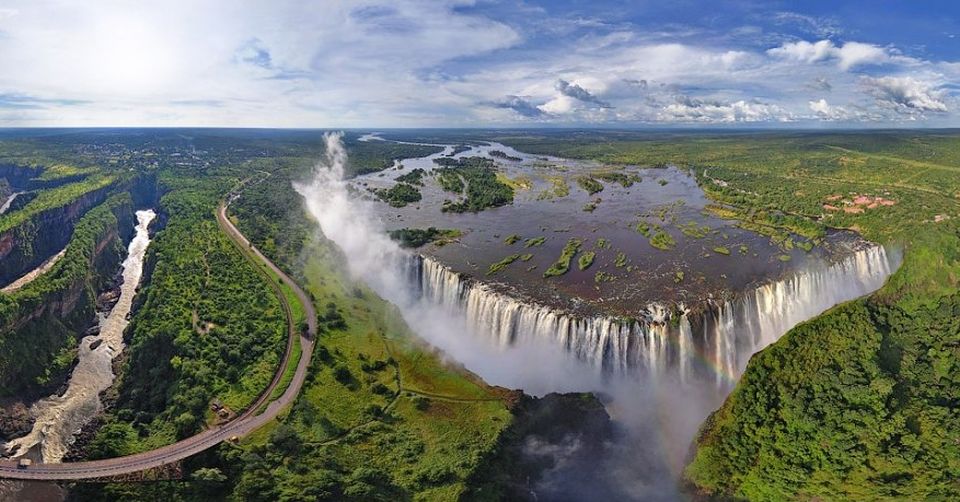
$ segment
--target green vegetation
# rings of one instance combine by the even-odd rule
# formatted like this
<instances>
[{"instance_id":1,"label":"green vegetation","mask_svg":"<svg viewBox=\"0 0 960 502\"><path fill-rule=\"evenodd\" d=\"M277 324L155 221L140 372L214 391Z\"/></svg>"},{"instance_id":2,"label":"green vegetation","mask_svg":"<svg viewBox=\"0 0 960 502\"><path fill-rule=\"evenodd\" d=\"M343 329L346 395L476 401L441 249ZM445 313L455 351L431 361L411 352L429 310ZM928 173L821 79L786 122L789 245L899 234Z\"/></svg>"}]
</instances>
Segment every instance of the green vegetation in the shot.
<instances>
[{"instance_id":1,"label":"green vegetation","mask_svg":"<svg viewBox=\"0 0 960 502\"><path fill-rule=\"evenodd\" d=\"M245 500L272 500L303 496L303 486L321 488L338 500L408 499L414 495L423 500L450 500L465 489L465 480L496 444L499 434L512 420L499 398L488 388L443 365L438 356L417 341L400 320L397 310L348 277L336 250L326 241L311 244L301 272L312 295L329 303L325 315L344 319L339 328L322 335L307 385L288 416L243 441L239 448L226 445L218 449L233 497ZM287 468L295 461L299 470Z\"/></svg>"},{"instance_id":2,"label":"green vegetation","mask_svg":"<svg viewBox=\"0 0 960 502\"><path fill-rule=\"evenodd\" d=\"M446 191L458 194L462 194L465 187L465 184L462 177L458 172L450 170L439 170L435 172L440 186Z\"/></svg>"},{"instance_id":3,"label":"green vegetation","mask_svg":"<svg viewBox=\"0 0 960 502\"><path fill-rule=\"evenodd\" d=\"M128 234L133 227L132 205L128 194L116 194L88 212L78 222L63 257L47 272L13 293L0 293L0 395L10 395L20 391L42 387L59 382L70 368L74 359L77 336L85 330L93 318L96 293L104 288L116 272L122 259L124 246L119 237ZM20 325L20 321L38 310L40 315Z\"/></svg>"},{"instance_id":4,"label":"green vegetation","mask_svg":"<svg viewBox=\"0 0 960 502\"><path fill-rule=\"evenodd\" d=\"M708 225L700 225L694 221L690 221L685 224L678 225L678 227L685 236L698 239L701 239L705 237L710 233L711 229Z\"/></svg>"},{"instance_id":5,"label":"green vegetation","mask_svg":"<svg viewBox=\"0 0 960 502\"><path fill-rule=\"evenodd\" d=\"M406 183L399 183L388 189L372 189L374 194L383 201L397 208L403 207L410 203L419 202L422 198L420 191L413 185Z\"/></svg>"},{"instance_id":6,"label":"green vegetation","mask_svg":"<svg viewBox=\"0 0 960 502\"><path fill-rule=\"evenodd\" d=\"M599 238L596 240L595 247L598 249L610 249L612 245L610 241L604 238Z\"/></svg>"},{"instance_id":7,"label":"green vegetation","mask_svg":"<svg viewBox=\"0 0 960 502\"><path fill-rule=\"evenodd\" d=\"M671 235L661 228L658 228L654 234L650 237L649 242L652 247L662 250L668 250L673 249L676 245L676 241Z\"/></svg>"},{"instance_id":8,"label":"green vegetation","mask_svg":"<svg viewBox=\"0 0 960 502\"><path fill-rule=\"evenodd\" d=\"M534 182L528 177L523 175L519 175L513 178L512 178L501 172L497 172L496 177L497 181L512 188L514 191L521 190L528 190L532 188Z\"/></svg>"},{"instance_id":9,"label":"green vegetation","mask_svg":"<svg viewBox=\"0 0 960 502\"><path fill-rule=\"evenodd\" d=\"M717 246L713 248L713 251L718 254L729 256L731 253L730 249L726 247L722 246Z\"/></svg>"},{"instance_id":10,"label":"green vegetation","mask_svg":"<svg viewBox=\"0 0 960 502\"><path fill-rule=\"evenodd\" d=\"M97 191L105 191L118 180L116 176L103 174L90 176L82 180L57 187L40 191L36 197L20 210L6 213L0 216L0 233L5 232L21 224L34 215L53 208L59 208L75 202L82 197Z\"/></svg>"},{"instance_id":11,"label":"green vegetation","mask_svg":"<svg viewBox=\"0 0 960 502\"><path fill-rule=\"evenodd\" d=\"M137 451L161 445L196 433L205 422L211 400L218 399L232 410L239 412L249 405L271 381L286 345L286 323L279 301L262 276L218 227L213 211L221 195L222 183L164 178L171 190L161 201L161 209L171 216L166 227L156 236L148 251L148 262L152 268L151 280L141 293L146 298L131 323L129 348L117 405L108 421L127 422L140 431L137 444L120 447ZM258 309L240 309L239 305L259 305Z\"/></svg>"},{"instance_id":12,"label":"green vegetation","mask_svg":"<svg viewBox=\"0 0 960 502\"><path fill-rule=\"evenodd\" d=\"M514 162L519 162L523 160L518 157L511 156L503 151L497 150L492 150L487 153L491 156L497 158Z\"/></svg>"},{"instance_id":13,"label":"green vegetation","mask_svg":"<svg viewBox=\"0 0 960 502\"><path fill-rule=\"evenodd\" d=\"M442 246L454 241L463 235L462 231L455 229L438 229L434 227L430 227L426 229L406 228L389 231L390 238L398 242L402 248L417 248L432 243L438 246Z\"/></svg>"},{"instance_id":14,"label":"green vegetation","mask_svg":"<svg viewBox=\"0 0 960 502\"><path fill-rule=\"evenodd\" d=\"M521 236L517 234L513 234L504 239L505 244L510 245L512 245L517 242L521 240L522 240L522 236Z\"/></svg>"},{"instance_id":15,"label":"green vegetation","mask_svg":"<svg viewBox=\"0 0 960 502\"><path fill-rule=\"evenodd\" d=\"M608 171L606 172L594 173L593 177L609 182L618 183L625 188L631 187L634 183L638 183L642 182L642 178L638 175L634 174L629 174L621 172Z\"/></svg>"},{"instance_id":16,"label":"green vegetation","mask_svg":"<svg viewBox=\"0 0 960 502\"><path fill-rule=\"evenodd\" d=\"M568 196L570 192L570 187L566 180L563 176L549 176L545 178L551 183L551 188L543 190L537 197L538 200L549 200L557 198L562 198Z\"/></svg>"},{"instance_id":17,"label":"green vegetation","mask_svg":"<svg viewBox=\"0 0 960 502\"><path fill-rule=\"evenodd\" d=\"M601 202L602 201L600 198L596 198L589 202L583 206L582 210L586 212L593 212L598 206Z\"/></svg>"},{"instance_id":18,"label":"green vegetation","mask_svg":"<svg viewBox=\"0 0 960 502\"><path fill-rule=\"evenodd\" d=\"M417 168L407 173L394 178L397 182L407 183L411 185L423 186L423 182L422 180L425 174L425 170L421 168Z\"/></svg>"},{"instance_id":19,"label":"green vegetation","mask_svg":"<svg viewBox=\"0 0 960 502\"><path fill-rule=\"evenodd\" d=\"M506 257L500 261L490 265L486 274L487 276L492 275L500 271L515 261L521 258L521 254L515 254Z\"/></svg>"},{"instance_id":20,"label":"green vegetation","mask_svg":"<svg viewBox=\"0 0 960 502\"><path fill-rule=\"evenodd\" d=\"M674 283L679 284L683 282L685 275L684 271L680 270L676 270L674 276Z\"/></svg>"},{"instance_id":21,"label":"green vegetation","mask_svg":"<svg viewBox=\"0 0 960 502\"><path fill-rule=\"evenodd\" d=\"M64 179L77 179L91 175L96 174L100 169L91 166L85 167L60 163L55 163L44 167L42 173L34 179L47 182L66 180Z\"/></svg>"},{"instance_id":22,"label":"green vegetation","mask_svg":"<svg viewBox=\"0 0 960 502\"><path fill-rule=\"evenodd\" d=\"M76 496L89 499L132 500L156 499L160 493L172 500L218 499L264 501L310 498L351 501L384 500L452 500L465 491L467 480L496 447L501 433L513 420L497 391L446 365L432 349L419 342L403 323L395 308L349 277L340 252L325 239L312 240L312 230L284 168L234 201L239 226L258 248L269 242L282 243L295 236L280 236L289 229L310 229L310 233L299 233L299 249L295 255L273 246L271 259L288 259L278 264L304 285L320 307L321 332L304 390L288 412L236 444L228 442L185 463L188 481L170 484L132 484L84 485L73 489ZM204 255L168 256L165 245L157 248L158 257L144 307L134 320L130 367L152 355L158 381L135 374L137 380L175 398L169 407L177 406L184 375L163 375L164 359L175 351L186 369L188 359L209 358L208 385L216 386L220 373L216 359L233 348L253 348L269 344L269 337L253 332L245 339L211 350L200 345L212 342L186 327L178 333L174 347L137 343L145 329L141 316L170 312L151 303L159 288L202 282L205 272L184 269L180 279L162 271L163 262L203 263ZM170 439L187 420L164 412L147 424L127 418L144 416L143 400L131 403L121 397L121 406L90 446L91 454L102 457L134 452L161 442L161 428ZM256 301L229 296L221 302L234 310L221 315L248 315L249 319L229 322L239 328L253 329L262 310L245 308L252 304L270 305L269 297ZM194 201L194 192L177 188L164 198L164 207L193 200L200 211L185 214L212 215L204 197ZM172 217L155 242L185 241L186 222ZM275 210L259 205L289 200L296 211L284 211L273 221L255 217L262 212L272 216ZM266 285L258 274L259 288L230 275L225 278L250 295ZM203 226L206 216L188 227L218 241L217 234ZM189 240L190 248L214 252L216 245L200 246ZM189 314L181 313L179 325L189 322ZM180 295L191 298L189 288ZM215 186L232 186L221 180ZM255 191L264 196L249 197Z\"/></svg>"},{"instance_id":23,"label":"green vegetation","mask_svg":"<svg viewBox=\"0 0 960 502\"><path fill-rule=\"evenodd\" d=\"M525 261L524 262L528 261L533 258L534 255L531 253L525 253L527 254L522 254L520 257L521 261Z\"/></svg>"},{"instance_id":24,"label":"green vegetation","mask_svg":"<svg viewBox=\"0 0 960 502\"><path fill-rule=\"evenodd\" d=\"M441 185L445 190L464 194L465 198L460 201L444 201L443 211L458 212L478 212L488 208L503 206L513 202L514 190L511 186L500 181L490 159L479 157L472 157L457 159L442 157L433 161L443 167L437 170ZM466 183L465 192L463 186L464 181Z\"/></svg>"},{"instance_id":25,"label":"green vegetation","mask_svg":"<svg viewBox=\"0 0 960 502\"><path fill-rule=\"evenodd\" d=\"M648 222L644 221L639 221L635 227L635 230L643 236L649 238L652 234L652 227Z\"/></svg>"},{"instance_id":26,"label":"green vegetation","mask_svg":"<svg viewBox=\"0 0 960 502\"><path fill-rule=\"evenodd\" d=\"M543 274L544 277L551 277L563 275L569 270L572 259L579 251L583 240L571 237L565 245L559 258Z\"/></svg>"},{"instance_id":27,"label":"green vegetation","mask_svg":"<svg viewBox=\"0 0 960 502\"><path fill-rule=\"evenodd\" d=\"M903 265L878 294L840 306L799 327L752 359L737 389L703 427L687 475L698 491L720 498L767 500L950 500L958 498L958 359L960 264L960 141L955 133L939 131L908 133L783 134L666 136L604 131L592 140L590 133L519 135L509 143L525 151L551 153L621 165L676 165L694 174L711 199L744 228L764 232L786 251L815 244L828 228L855 229L871 240L900 245L906 251ZM85 485L76 489L96 492L89 499L182 499L290 500L298 498L352 500L457 500L484 460L509 450L496 442L513 420L494 391L443 365L431 351L417 344L398 320L395 310L346 277L335 249L297 234L303 211L274 218L271 207L300 202L290 190L290 179L276 174L265 182L263 196L250 189L233 205L240 224L251 240L307 286L319 305L334 306L323 314L324 328L304 394L283 418L235 445L224 445L186 463L188 481L169 485ZM198 375L225 400L241 402L250 389L231 378L231 350L264 351L263 361L282 345L268 328L280 330L280 316L268 323L272 297L262 280L219 274L221 267L237 268L211 221L212 206L225 189L257 168L278 170L285 158L256 139L247 144L230 143L214 162L161 166L167 195L161 207L169 220L148 260L148 281L138 301L145 302L130 327L129 361L124 364L120 401L90 447L91 456L126 454L169 441L201 420L191 411L213 396L193 386ZM207 315L223 316L227 323L202 336L192 328L194 304ZM366 154L378 167L400 145L371 141ZM56 346L48 363L61 367L73 348L67 343ZM581 246L579 242L550 268L566 272ZM212 150L219 142L197 133L192 151ZM309 168L316 146L296 146L302 168ZM90 163L88 149L57 147L77 154L81 170ZM11 358L32 356L4 340L3 352ZM33 347L48 348L34 332L17 330ZM245 379L269 372L252 363L241 370ZM645 222L636 230L650 238L665 231ZM158 303L160 295L186 298L169 306ZM861 196L893 204L853 204ZM4 300L4 315L21 307ZM132 166L117 154L110 165ZM457 174L461 195L469 180ZM168 407L180 413L157 413L155 407ZM672 217L668 210L658 216L664 225ZM138 389L143 399L130 399L130 389ZM183 372L170 370L174 356ZM78 276L91 270L77 266Z\"/></svg>"},{"instance_id":28,"label":"green vegetation","mask_svg":"<svg viewBox=\"0 0 960 502\"><path fill-rule=\"evenodd\" d=\"M751 360L748 371L722 408L709 418L699 439L697 454L686 475L706 493L756 500L791 499L802 493L804 497L855 500L946 500L960 498L960 446L951 432L960 429L958 382L960 378L960 294L944 298L936 305L911 312L868 300L848 303L813 321L801 325Z\"/></svg>"},{"instance_id":29,"label":"green vegetation","mask_svg":"<svg viewBox=\"0 0 960 502\"><path fill-rule=\"evenodd\" d=\"M542 246L542 244L546 241L546 237L542 236L538 236L540 237L530 238L525 240L524 245L525 248L536 247Z\"/></svg>"},{"instance_id":30,"label":"green vegetation","mask_svg":"<svg viewBox=\"0 0 960 502\"><path fill-rule=\"evenodd\" d=\"M583 175L576 177L576 181L578 185L581 189L585 190L588 194L592 195L597 193L603 190L603 185L590 176Z\"/></svg>"},{"instance_id":31,"label":"green vegetation","mask_svg":"<svg viewBox=\"0 0 960 502\"><path fill-rule=\"evenodd\" d=\"M606 282L612 282L617 278L613 275L603 271L599 271L594 275L594 280L595 284L598 284Z\"/></svg>"},{"instance_id":32,"label":"green vegetation","mask_svg":"<svg viewBox=\"0 0 960 502\"><path fill-rule=\"evenodd\" d=\"M470 150L472 148L468 145L461 144L453 147L451 152L446 155L452 157Z\"/></svg>"},{"instance_id":33,"label":"green vegetation","mask_svg":"<svg viewBox=\"0 0 960 502\"><path fill-rule=\"evenodd\" d=\"M397 161L403 159L424 157L441 152L443 148L435 146L403 144L385 141L359 141L349 136L344 139L349 151L348 175L354 176L378 172L393 167Z\"/></svg>"},{"instance_id":34,"label":"green vegetation","mask_svg":"<svg viewBox=\"0 0 960 502\"><path fill-rule=\"evenodd\" d=\"M594 251L587 251L579 256L578 261L578 266L579 270L585 270L593 264L596 254Z\"/></svg>"},{"instance_id":35,"label":"green vegetation","mask_svg":"<svg viewBox=\"0 0 960 502\"><path fill-rule=\"evenodd\" d=\"M614 266L618 268L621 268L627 265L628 261L626 254L622 252L618 252L615 258Z\"/></svg>"}]
</instances>

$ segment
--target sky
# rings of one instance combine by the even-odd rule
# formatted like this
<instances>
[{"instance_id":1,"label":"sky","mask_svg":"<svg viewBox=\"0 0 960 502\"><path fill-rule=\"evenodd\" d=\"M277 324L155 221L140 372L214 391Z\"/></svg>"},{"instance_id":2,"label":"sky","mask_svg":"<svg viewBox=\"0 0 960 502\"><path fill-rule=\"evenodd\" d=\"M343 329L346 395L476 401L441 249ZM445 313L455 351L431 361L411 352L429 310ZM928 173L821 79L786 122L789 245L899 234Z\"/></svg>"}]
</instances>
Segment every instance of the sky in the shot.
<instances>
[{"instance_id":1,"label":"sky","mask_svg":"<svg viewBox=\"0 0 960 502\"><path fill-rule=\"evenodd\" d=\"M960 127L960 2L950 0L716 1L671 0L618 2L600 0L504 1L168 0L157 2L122 0L0 0L0 127L39 126L233 126L256 127L692 127Z\"/></svg>"}]
</instances>

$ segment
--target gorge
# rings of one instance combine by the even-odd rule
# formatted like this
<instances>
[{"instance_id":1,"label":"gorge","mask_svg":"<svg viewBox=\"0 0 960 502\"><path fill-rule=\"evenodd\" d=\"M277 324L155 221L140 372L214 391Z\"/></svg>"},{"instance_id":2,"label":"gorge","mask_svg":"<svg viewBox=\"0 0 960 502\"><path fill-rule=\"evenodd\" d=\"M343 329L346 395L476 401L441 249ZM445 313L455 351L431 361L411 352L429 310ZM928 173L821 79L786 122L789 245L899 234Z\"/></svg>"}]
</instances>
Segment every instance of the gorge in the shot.
<instances>
[{"instance_id":1,"label":"gorge","mask_svg":"<svg viewBox=\"0 0 960 502\"><path fill-rule=\"evenodd\" d=\"M385 235L381 214L372 202L355 196L344 177L346 153L337 135L327 136L326 157L309 183L295 185L322 232L342 250L351 273L397 307L413 331L492 384L522 389L537 395L562 391L592 391L602 393L611 415L627 435L625 443L636 447L616 450L603 463L635 471L626 476L614 475L604 482L624 484L624 494L640 483L647 494L658 493L668 500L676 495L675 481L693 435L707 414L717 407L736 382L751 355L769 345L795 325L813 317L835 305L876 291L899 265L902 251L858 240L830 258L810 255L802 264L728 296L688 303L665 301L633 304L635 315L584 315L546 304L464 273L454 270L433 257L405 251Z\"/></svg>"},{"instance_id":2,"label":"gorge","mask_svg":"<svg viewBox=\"0 0 960 502\"><path fill-rule=\"evenodd\" d=\"M638 315L634 319L605 316L581 317L500 292L478 280L453 271L433 258L420 255L410 261L415 285L424 299L465 317L474 331L490 337L494 344L506 348L536 338L558 345L579 359L605 372L637 374L642 378L656 378L670 372L684 383L713 378L720 389L733 385L751 355L773 342L792 327L823 312L834 305L868 294L879 288L900 263L900 250L865 244L835 263L826 263L758 286L727 300L710 300L694 310L680 305L651 304L637 309Z\"/></svg>"},{"instance_id":3,"label":"gorge","mask_svg":"<svg viewBox=\"0 0 960 502\"><path fill-rule=\"evenodd\" d=\"M35 419L32 431L25 436L12 440L5 445L6 452L16 457L26 455L31 448L39 447L41 460L46 463L60 462L78 430L98 414L102 407L99 394L110 386L114 379L112 361L123 349L123 332L128 323L127 317L132 308L134 298L142 273L145 254L150 241L148 227L156 215L152 210L137 211L136 234L129 244L127 256L123 263L123 280L117 302L110 311L100 316L98 334L84 337L81 341L78 353L78 362L71 373L65 392L39 401L32 406L31 412Z\"/></svg>"}]
</instances>

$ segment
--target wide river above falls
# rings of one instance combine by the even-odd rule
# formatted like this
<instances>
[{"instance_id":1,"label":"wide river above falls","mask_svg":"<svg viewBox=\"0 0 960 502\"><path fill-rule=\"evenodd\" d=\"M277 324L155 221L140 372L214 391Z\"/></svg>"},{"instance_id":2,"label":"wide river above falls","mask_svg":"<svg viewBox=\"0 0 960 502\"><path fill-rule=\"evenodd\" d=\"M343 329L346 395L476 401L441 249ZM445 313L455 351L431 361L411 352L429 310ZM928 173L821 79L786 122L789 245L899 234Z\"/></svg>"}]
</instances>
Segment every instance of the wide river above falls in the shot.
<instances>
[{"instance_id":1,"label":"wide river above falls","mask_svg":"<svg viewBox=\"0 0 960 502\"><path fill-rule=\"evenodd\" d=\"M386 230L433 227L460 230L464 235L451 244L421 248L419 252L432 256L455 271L478 278L513 295L581 314L632 316L649 303L685 303L690 307L705 299L735 294L812 267L819 268L851 254L867 244L852 232L832 231L817 245L805 251L806 239L795 235L787 246L767 236L740 228L737 220L719 218L706 209L712 205L691 172L673 167L605 166L589 161L528 154L495 142L475 142L457 147L443 144L444 150L428 157L403 159L386 171L364 175L351 180L355 188L373 198L369 190L393 186L397 177L423 168L422 200L398 209L380 201L373 204ZM434 160L468 158L478 156L494 160L501 175L516 182L514 203L476 213L443 212L443 202L459 197L442 189L433 173L441 167ZM581 253L596 253L592 265L580 271L575 259L567 274L544 280L543 273L557 260L570 238L582 240ZM639 180L628 186L601 180L603 190L591 195L578 185L577 178L605 173L623 173ZM676 243L668 249L656 249L649 238L660 228ZM490 275L489 266L515 254L525 257ZM527 246L527 239L543 239L537 246ZM637 230L638 224L646 227L646 235ZM567 187L557 196L556 186Z\"/></svg>"}]
</instances>

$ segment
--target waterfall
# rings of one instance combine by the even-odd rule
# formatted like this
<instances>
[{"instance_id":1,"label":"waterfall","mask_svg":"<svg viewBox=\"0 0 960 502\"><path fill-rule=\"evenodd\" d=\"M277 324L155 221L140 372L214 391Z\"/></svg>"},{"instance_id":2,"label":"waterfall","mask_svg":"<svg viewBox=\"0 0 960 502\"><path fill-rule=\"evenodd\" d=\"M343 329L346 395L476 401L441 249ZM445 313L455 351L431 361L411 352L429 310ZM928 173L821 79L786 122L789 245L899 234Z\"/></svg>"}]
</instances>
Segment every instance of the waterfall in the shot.
<instances>
[{"instance_id":1,"label":"waterfall","mask_svg":"<svg viewBox=\"0 0 960 502\"><path fill-rule=\"evenodd\" d=\"M312 181L295 185L326 238L332 240L343 252L351 276L363 280L383 298L398 306L412 330L494 384L549 392L564 388L600 388L592 383L613 374L633 374L655 383L661 377L687 382L713 381L723 391L732 386L752 354L776 340L792 327L837 304L876 291L900 262L900 252L863 242L835 262L823 261L778 280L768 282L726 300L715 299L693 305L639 304L633 318L576 315L502 291L490 284L456 273L435 260L407 252L386 236L372 203L351 195L344 177L347 155L339 134L327 134L325 157L318 164Z\"/></svg>"},{"instance_id":2,"label":"waterfall","mask_svg":"<svg viewBox=\"0 0 960 502\"><path fill-rule=\"evenodd\" d=\"M900 262L899 251L889 251L881 245L863 245L840 260L801 270L781 279L766 283L726 300L708 300L702 308L690 309L681 304L672 306L655 303L641 307L634 319L603 316L582 317L497 291L494 287L455 272L430 257L416 256L409 260L410 274L421 297L451 312L463 315L476 332L488 334L500 347L509 347L533 339L552 343L605 373L637 374L646 379L656 379L665 375L676 376L681 382L711 380L719 387L732 386L752 355L776 340L794 326L819 314L835 305L871 293L880 287Z\"/></svg>"}]
</instances>

